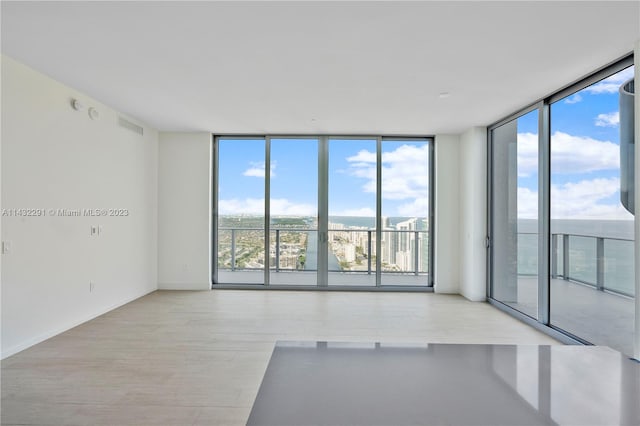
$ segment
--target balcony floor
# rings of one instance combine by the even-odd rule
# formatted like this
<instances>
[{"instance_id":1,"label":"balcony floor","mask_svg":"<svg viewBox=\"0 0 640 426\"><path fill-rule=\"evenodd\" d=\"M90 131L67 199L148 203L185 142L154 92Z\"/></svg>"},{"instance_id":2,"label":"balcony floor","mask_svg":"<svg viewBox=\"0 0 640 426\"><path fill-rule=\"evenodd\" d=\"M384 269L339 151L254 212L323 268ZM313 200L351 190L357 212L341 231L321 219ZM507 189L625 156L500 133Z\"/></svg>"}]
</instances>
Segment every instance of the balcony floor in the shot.
<instances>
[{"instance_id":1,"label":"balcony floor","mask_svg":"<svg viewBox=\"0 0 640 426\"><path fill-rule=\"evenodd\" d=\"M552 279L550 300L551 304L551 324L582 338L594 344L609 346L630 356L633 352L634 302L633 298L597 290L593 287L574 282L561 279ZM537 318L537 277L518 277L518 295L517 302L504 302L508 305L526 314Z\"/></svg>"},{"instance_id":2,"label":"balcony floor","mask_svg":"<svg viewBox=\"0 0 640 426\"><path fill-rule=\"evenodd\" d=\"M317 286L317 273L314 271L303 272L299 271L282 271L270 273L270 285L311 286ZM334 272L329 272L329 286L362 287L375 287L375 274ZM419 287L428 287L428 275L401 274L387 273L382 274L382 285L392 287L402 287L406 286ZM225 284L237 283L238 284L262 284L264 280L264 271L219 271L218 282Z\"/></svg>"}]
</instances>

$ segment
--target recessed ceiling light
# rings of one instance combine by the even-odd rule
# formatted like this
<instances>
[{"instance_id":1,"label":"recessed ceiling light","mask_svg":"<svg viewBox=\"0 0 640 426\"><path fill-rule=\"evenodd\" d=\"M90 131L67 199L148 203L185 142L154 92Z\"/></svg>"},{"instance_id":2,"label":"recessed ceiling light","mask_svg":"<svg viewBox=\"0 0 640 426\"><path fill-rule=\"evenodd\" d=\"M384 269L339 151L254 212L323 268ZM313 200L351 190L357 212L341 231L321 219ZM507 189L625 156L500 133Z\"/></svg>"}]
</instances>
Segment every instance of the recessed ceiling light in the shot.
<instances>
[{"instance_id":1,"label":"recessed ceiling light","mask_svg":"<svg viewBox=\"0 0 640 426\"><path fill-rule=\"evenodd\" d=\"M443 99L446 98L450 97L450 93L448 92L443 92L439 93L439 98Z\"/></svg>"}]
</instances>

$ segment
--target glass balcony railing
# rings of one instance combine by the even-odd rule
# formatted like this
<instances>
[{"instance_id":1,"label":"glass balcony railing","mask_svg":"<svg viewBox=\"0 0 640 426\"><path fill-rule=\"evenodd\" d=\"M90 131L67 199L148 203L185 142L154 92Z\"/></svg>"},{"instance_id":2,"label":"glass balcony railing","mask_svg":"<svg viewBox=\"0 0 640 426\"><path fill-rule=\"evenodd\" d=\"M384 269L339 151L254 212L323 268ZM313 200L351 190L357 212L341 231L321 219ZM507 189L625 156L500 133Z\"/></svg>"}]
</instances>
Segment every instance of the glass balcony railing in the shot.
<instances>
[{"instance_id":1,"label":"glass balcony railing","mask_svg":"<svg viewBox=\"0 0 640 426\"><path fill-rule=\"evenodd\" d=\"M317 249L318 233L317 229L304 229L270 228L268 268L273 272L300 271L317 271ZM383 273L422 275L428 274L428 252L429 240L428 231L406 230L383 230L381 234L381 264ZM368 274L375 273L377 260L376 255L376 232L372 230L343 229L337 230L328 230L328 243L329 251L328 268L329 272L348 272ZM218 228L218 269L225 271L246 271L264 269L264 230L253 228Z\"/></svg>"},{"instance_id":2,"label":"glass balcony railing","mask_svg":"<svg viewBox=\"0 0 640 426\"><path fill-rule=\"evenodd\" d=\"M218 233L218 268L222 270L255 270L264 269L264 230L257 228L219 228Z\"/></svg>"},{"instance_id":3,"label":"glass balcony railing","mask_svg":"<svg viewBox=\"0 0 640 426\"><path fill-rule=\"evenodd\" d=\"M271 270L276 272L285 271L312 271L317 269L317 255L315 247L317 239L317 231L313 229L295 230L297 229L274 229L272 228L270 232L270 259L269 266Z\"/></svg>"},{"instance_id":4,"label":"glass balcony railing","mask_svg":"<svg viewBox=\"0 0 640 426\"><path fill-rule=\"evenodd\" d=\"M568 280L592 286L599 290L606 291L635 298L634 271L634 240L628 239L559 233L551 234L550 253L551 262L550 267L551 278ZM518 233L518 276L537 275L537 233Z\"/></svg>"},{"instance_id":5,"label":"glass balcony railing","mask_svg":"<svg viewBox=\"0 0 640 426\"><path fill-rule=\"evenodd\" d=\"M376 245L375 238L377 233L373 230L365 230L343 229L337 230L333 229L328 231L329 256L328 267L329 272L360 272L370 274L376 270Z\"/></svg>"}]
</instances>

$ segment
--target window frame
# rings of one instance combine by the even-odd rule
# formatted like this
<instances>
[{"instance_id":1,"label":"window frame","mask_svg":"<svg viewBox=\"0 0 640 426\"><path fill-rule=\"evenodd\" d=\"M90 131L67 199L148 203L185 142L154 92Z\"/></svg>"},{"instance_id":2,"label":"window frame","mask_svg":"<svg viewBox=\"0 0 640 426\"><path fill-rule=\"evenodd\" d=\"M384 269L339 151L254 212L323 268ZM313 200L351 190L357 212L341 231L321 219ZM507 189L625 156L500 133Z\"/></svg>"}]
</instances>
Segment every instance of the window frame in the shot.
<instances>
[{"instance_id":1,"label":"window frame","mask_svg":"<svg viewBox=\"0 0 640 426\"><path fill-rule=\"evenodd\" d=\"M486 288L487 300L490 304L565 343L591 345L589 341L573 334L551 323L550 299L551 249L550 245L551 231L550 197L551 181L551 105L578 92L583 89L629 67L634 65L634 54L632 52L568 84L548 95L487 126L487 225ZM492 241L494 227L493 218L493 143L492 134L495 129L536 109L539 111L538 128L538 302L538 320L498 300L493 297L493 259L494 253Z\"/></svg>"},{"instance_id":2,"label":"window frame","mask_svg":"<svg viewBox=\"0 0 640 426\"><path fill-rule=\"evenodd\" d=\"M316 134L212 134L211 177L211 265L211 288L274 289L304 290L389 291L405 291L432 292L434 287L435 229L435 147L435 137L431 135L380 135L374 136L366 135ZM218 237L219 213L218 209L219 195L219 140L235 140L253 139L265 139L265 168L269 168L271 154L270 143L272 139L318 139L318 280L316 285L270 285L269 280L270 268L265 266L265 281L261 284L237 283L220 283L218 277ZM326 259L328 252L327 238L328 228L328 184L329 140L349 140L364 139L376 141L377 168L376 187L376 253L380 252L382 193L381 189L382 179L382 141L420 141L428 143L428 192L429 205L427 216L429 221L428 242L429 257L428 264L427 285L383 285L381 281L382 271L378 264L376 268L376 286L329 286ZM269 251L270 207L269 203L270 189L270 177L265 175L265 254ZM380 257L376 255L376 263L380 264Z\"/></svg>"}]
</instances>

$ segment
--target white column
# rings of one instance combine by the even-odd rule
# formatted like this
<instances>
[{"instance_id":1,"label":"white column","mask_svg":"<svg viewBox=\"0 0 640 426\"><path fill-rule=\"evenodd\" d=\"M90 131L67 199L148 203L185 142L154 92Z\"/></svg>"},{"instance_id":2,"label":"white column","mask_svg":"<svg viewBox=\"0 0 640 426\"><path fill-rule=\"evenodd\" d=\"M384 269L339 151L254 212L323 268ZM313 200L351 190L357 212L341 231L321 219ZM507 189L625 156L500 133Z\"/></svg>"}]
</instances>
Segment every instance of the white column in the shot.
<instances>
[{"instance_id":1,"label":"white column","mask_svg":"<svg viewBox=\"0 0 640 426\"><path fill-rule=\"evenodd\" d=\"M458 135L435 135L435 227L434 252L435 259L434 272L434 291L438 293L459 293L459 269L460 261L459 238L459 176L460 172L459 153L460 139Z\"/></svg>"},{"instance_id":2,"label":"white column","mask_svg":"<svg viewBox=\"0 0 640 426\"><path fill-rule=\"evenodd\" d=\"M486 226L487 220L487 198L486 194L487 186L487 129L483 127L473 127L461 135L460 142L460 189L459 194L460 230L460 293L469 300L476 301L486 301L486 254L485 241L487 234Z\"/></svg>"},{"instance_id":3,"label":"white column","mask_svg":"<svg viewBox=\"0 0 640 426\"><path fill-rule=\"evenodd\" d=\"M203 290L210 289L211 275L211 199L212 195L211 180L211 134L204 132L187 133L177 132L162 132L159 137L158 180L158 283L159 289L172 290Z\"/></svg>"}]
</instances>

